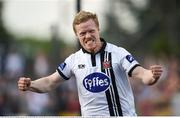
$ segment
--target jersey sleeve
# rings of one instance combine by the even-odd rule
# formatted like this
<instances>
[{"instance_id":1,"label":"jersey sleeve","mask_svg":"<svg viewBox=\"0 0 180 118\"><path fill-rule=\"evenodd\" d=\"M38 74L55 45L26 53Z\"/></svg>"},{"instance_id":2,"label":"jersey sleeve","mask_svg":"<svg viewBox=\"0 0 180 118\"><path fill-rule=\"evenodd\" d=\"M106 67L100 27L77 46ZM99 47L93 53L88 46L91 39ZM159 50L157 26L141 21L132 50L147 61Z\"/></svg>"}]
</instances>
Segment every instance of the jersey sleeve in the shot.
<instances>
[{"instance_id":1,"label":"jersey sleeve","mask_svg":"<svg viewBox=\"0 0 180 118\"><path fill-rule=\"evenodd\" d=\"M137 66L141 66L140 65L135 59L128 51L123 48L120 48L121 55L120 62L120 63L122 67L131 78L132 72Z\"/></svg>"},{"instance_id":2,"label":"jersey sleeve","mask_svg":"<svg viewBox=\"0 0 180 118\"><path fill-rule=\"evenodd\" d=\"M66 58L64 62L58 65L57 70L60 75L63 79L68 80L71 78L72 74L73 60L73 55L71 55L67 58Z\"/></svg>"}]
</instances>

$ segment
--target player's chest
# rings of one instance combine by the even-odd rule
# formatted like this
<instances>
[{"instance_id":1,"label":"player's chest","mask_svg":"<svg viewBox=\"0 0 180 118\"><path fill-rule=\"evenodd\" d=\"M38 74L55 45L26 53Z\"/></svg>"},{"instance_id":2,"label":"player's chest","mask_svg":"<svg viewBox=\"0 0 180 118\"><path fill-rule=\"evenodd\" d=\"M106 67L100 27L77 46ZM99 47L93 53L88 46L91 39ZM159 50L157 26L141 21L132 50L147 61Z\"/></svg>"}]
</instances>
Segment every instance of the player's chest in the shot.
<instances>
[{"instance_id":1,"label":"player's chest","mask_svg":"<svg viewBox=\"0 0 180 118\"><path fill-rule=\"evenodd\" d=\"M107 70L115 70L118 66L118 61L113 54L109 53L105 54L107 55L103 54L99 54L93 55L88 54L78 58L76 61L76 63L73 69L74 74L79 78L79 77L81 78L95 72L103 72Z\"/></svg>"},{"instance_id":2,"label":"player's chest","mask_svg":"<svg viewBox=\"0 0 180 118\"><path fill-rule=\"evenodd\" d=\"M79 58L79 60L74 69L74 73L79 85L82 86L88 90L88 89L94 91L94 92L104 90L111 84L111 75L114 70L115 72L117 68L118 70L118 62L114 59L113 58L112 54L110 59L108 56L107 58L104 56L100 54L97 55L90 55ZM96 89L93 89L94 88Z\"/></svg>"},{"instance_id":3,"label":"player's chest","mask_svg":"<svg viewBox=\"0 0 180 118\"><path fill-rule=\"evenodd\" d=\"M89 55L84 56L78 59L78 63L76 64L74 69L74 73L78 86L79 93L83 96L85 96L89 98L90 96L92 97L97 93L102 93L104 96L104 93L103 92L107 90L112 85L112 81L114 77L115 72L118 71L118 59L117 61L115 55L108 53L107 54Z\"/></svg>"}]
</instances>

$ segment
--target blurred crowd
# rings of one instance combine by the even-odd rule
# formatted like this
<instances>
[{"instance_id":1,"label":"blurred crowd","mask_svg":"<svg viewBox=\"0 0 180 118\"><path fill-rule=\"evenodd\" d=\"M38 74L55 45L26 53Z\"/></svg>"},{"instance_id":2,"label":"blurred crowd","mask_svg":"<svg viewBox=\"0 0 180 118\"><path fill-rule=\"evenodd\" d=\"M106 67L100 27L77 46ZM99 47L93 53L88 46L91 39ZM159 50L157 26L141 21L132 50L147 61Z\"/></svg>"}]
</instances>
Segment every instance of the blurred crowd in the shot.
<instances>
[{"instance_id":1,"label":"blurred crowd","mask_svg":"<svg viewBox=\"0 0 180 118\"><path fill-rule=\"evenodd\" d=\"M24 55L19 52L15 50L11 50L8 54L4 62L4 70L1 74L0 79L0 115L6 116L15 115L22 115L41 116L76 116L80 115L80 108L78 98L76 83L75 79L73 79L66 81L53 91L44 94L40 94L31 92L22 92L18 90L17 85L18 78L21 76L28 76L28 73L33 80L42 76L50 75L50 69L51 63L48 59L47 54L42 51L38 51L31 62L28 62ZM164 71L162 76L157 84L152 86L148 86L144 85L139 81L130 79L135 98L136 107L138 115L145 116L180 116L180 110L177 108L180 108L180 67L180 61L176 58L171 57L171 58L164 57L158 58L151 56L146 56L142 64L144 67L148 67L152 64L159 64L163 65Z\"/></svg>"},{"instance_id":2,"label":"blurred crowd","mask_svg":"<svg viewBox=\"0 0 180 118\"><path fill-rule=\"evenodd\" d=\"M75 116L80 115L80 108L78 99L76 86L75 79L72 79L63 83L57 88L49 93L46 93L40 94L28 91L29 92L23 92L18 90L17 86L17 82L19 78L19 77L24 76L29 77L33 80L43 76L49 75L50 73L50 64L51 64L48 58L47 54L42 51L37 51L36 55L35 56L31 61L25 58L25 56L19 52L13 49L9 53L6 57L5 61L3 61L5 64L4 71L5 72L1 73L0 80L0 116L9 116L20 115L41 116L39 115L46 116L62 116L71 115Z\"/></svg>"},{"instance_id":3,"label":"blurred crowd","mask_svg":"<svg viewBox=\"0 0 180 118\"><path fill-rule=\"evenodd\" d=\"M155 64L159 64L163 66L163 71L164 71L160 79L155 85L149 86L144 85L140 82L131 80L133 87L136 104L138 114L142 116L180 116L180 109L179 111L180 105L180 67L179 69L180 62L177 58L173 57L168 58L164 57L164 56L160 58L158 57L147 56L144 60L144 65L147 69L150 65Z\"/></svg>"}]
</instances>

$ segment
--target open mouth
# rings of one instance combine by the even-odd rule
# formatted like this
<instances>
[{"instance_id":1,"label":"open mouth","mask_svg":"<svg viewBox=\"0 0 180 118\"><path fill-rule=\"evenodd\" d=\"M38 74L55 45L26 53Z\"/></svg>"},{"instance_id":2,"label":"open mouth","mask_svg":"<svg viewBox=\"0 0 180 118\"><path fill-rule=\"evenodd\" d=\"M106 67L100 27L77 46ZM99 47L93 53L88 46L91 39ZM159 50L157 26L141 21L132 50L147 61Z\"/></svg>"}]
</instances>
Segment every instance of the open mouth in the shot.
<instances>
[{"instance_id":1,"label":"open mouth","mask_svg":"<svg viewBox=\"0 0 180 118\"><path fill-rule=\"evenodd\" d=\"M94 42L96 40L92 39L89 39L85 41L85 44Z\"/></svg>"}]
</instances>

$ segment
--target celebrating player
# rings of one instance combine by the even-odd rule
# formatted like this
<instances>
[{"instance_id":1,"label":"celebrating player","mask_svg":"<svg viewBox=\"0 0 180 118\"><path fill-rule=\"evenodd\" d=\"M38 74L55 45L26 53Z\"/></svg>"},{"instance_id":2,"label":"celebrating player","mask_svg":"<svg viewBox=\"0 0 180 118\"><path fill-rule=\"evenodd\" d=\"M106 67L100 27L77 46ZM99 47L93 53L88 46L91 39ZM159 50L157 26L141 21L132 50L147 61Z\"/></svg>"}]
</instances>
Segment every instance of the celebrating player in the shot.
<instances>
[{"instance_id":1,"label":"celebrating player","mask_svg":"<svg viewBox=\"0 0 180 118\"><path fill-rule=\"evenodd\" d=\"M154 65L149 68L151 69L146 69L141 66L125 48L119 47L107 42L102 38L100 36L99 22L96 14L89 12L84 11L80 11L75 17L73 23L73 29L80 43L82 48L78 51L66 58L65 61L58 66L56 72L48 76L37 79L33 81L29 78L21 77L18 82L18 86L19 90L26 91L30 91L37 92L41 93L50 91L56 87L61 83L66 80L71 79L72 77L76 78L78 90L79 100L81 106L81 110L82 116L136 116L133 93L130 84L128 80L128 76L134 79L140 79L143 83L148 85L152 85L157 82L161 75L163 71L161 65Z\"/></svg>"}]
</instances>

